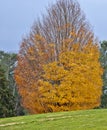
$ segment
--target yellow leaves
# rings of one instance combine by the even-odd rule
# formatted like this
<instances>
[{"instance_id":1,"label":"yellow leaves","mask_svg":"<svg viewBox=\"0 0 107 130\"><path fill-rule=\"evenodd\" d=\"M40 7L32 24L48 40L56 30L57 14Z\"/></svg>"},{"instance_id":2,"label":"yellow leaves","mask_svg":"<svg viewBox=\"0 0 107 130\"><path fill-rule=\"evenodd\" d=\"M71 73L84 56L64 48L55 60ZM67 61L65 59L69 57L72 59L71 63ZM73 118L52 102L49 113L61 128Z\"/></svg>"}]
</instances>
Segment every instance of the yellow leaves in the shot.
<instances>
[{"instance_id":1,"label":"yellow leaves","mask_svg":"<svg viewBox=\"0 0 107 130\"><path fill-rule=\"evenodd\" d=\"M70 23L66 23L68 24L65 24L61 26L58 27L57 30L60 31L68 28L72 25Z\"/></svg>"},{"instance_id":2,"label":"yellow leaves","mask_svg":"<svg viewBox=\"0 0 107 130\"><path fill-rule=\"evenodd\" d=\"M37 34L36 33L35 38L37 41L44 41L44 39L41 35Z\"/></svg>"},{"instance_id":3,"label":"yellow leaves","mask_svg":"<svg viewBox=\"0 0 107 130\"><path fill-rule=\"evenodd\" d=\"M33 54L34 52L34 48L33 47L29 47L28 49L28 53Z\"/></svg>"},{"instance_id":4,"label":"yellow leaves","mask_svg":"<svg viewBox=\"0 0 107 130\"><path fill-rule=\"evenodd\" d=\"M19 91L21 95L23 98L23 103L26 108L33 113L39 112L60 111L71 110L86 109L93 108L99 105L100 103L100 99L102 87L102 79L101 81L102 70L101 66L99 62L99 51L97 46L91 43L90 42L85 45L81 47L81 43L76 43L70 44L72 43L74 39L70 38L63 40L63 45L59 54L56 61L54 60L55 52L55 44L53 43L45 44L40 41L43 40L41 36L37 35L36 37L36 41L34 42L37 42L35 48L31 47L28 48L27 56L28 60L27 61L25 56L24 60L22 56L22 58L18 65L21 66L17 69L16 80L19 86ZM71 36L76 36L76 34L72 32ZM19 68L23 68L22 69L21 72ZM70 47L72 49L67 49ZM36 48L36 53L35 51Z\"/></svg>"},{"instance_id":5,"label":"yellow leaves","mask_svg":"<svg viewBox=\"0 0 107 130\"><path fill-rule=\"evenodd\" d=\"M69 34L73 37L76 38L77 34L73 31Z\"/></svg>"},{"instance_id":6,"label":"yellow leaves","mask_svg":"<svg viewBox=\"0 0 107 130\"><path fill-rule=\"evenodd\" d=\"M41 92L45 91L44 92L50 91L52 86L51 85L49 82L45 81L41 81L43 80L39 81L38 86L39 84L39 91L43 91ZM44 88L45 85L45 90Z\"/></svg>"},{"instance_id":7,"label":"yellow leaves","mask_svg":"<svg viewBox=\"0 0 107 130\"><path fill-rule=\"evenodd\" d=\"M49 47L53 48L54 46L55 48L55 44L53 43L49 43Z\"/></svg>"},{"instance_id":8,"label":"yellow leaves","mask_svg":"<svg viewBox=\"0 0 107 130\"><path fill-rule=\"evenodd\" d=\"M58 66L57 64L59 63L55 62L51 62L53 63L49 63L49 64L44 66L45 75L42 77L44 77L48 80L53 80L54 81L61 80L67 73L68 72L64 70L63 66Z\"/></svg>"},{"instance_id":9,"label":"yellow leaves","mask_svg":"<svg viewBox=\"0 0 107 130\"><path fill-rule=\"evenodd\" d=\"M72 51L68 51L60 53L59 60L58 62L53 62L48 64L44 66L44 72L45 74L43 75L44 79L52 85L50 89L52 89L46 93L44 97L51 101L49 104L51 103L51 107L53 111L68 110L85 109L92 108L96 107L99 103L101 94L102 82L101 78L102 70L102 69L98 60L98 55L95 56L94 54L99 54L99 52L95 46L90 44L91 45L86 45L86 47L84 46L81 51L77 48L79 48L79 44L78 44L71 46L75 48L72 49ZM46 86L44 80L44 87ZM53 90L54 88L54 92Z\"/></svg>"}]
</instances>

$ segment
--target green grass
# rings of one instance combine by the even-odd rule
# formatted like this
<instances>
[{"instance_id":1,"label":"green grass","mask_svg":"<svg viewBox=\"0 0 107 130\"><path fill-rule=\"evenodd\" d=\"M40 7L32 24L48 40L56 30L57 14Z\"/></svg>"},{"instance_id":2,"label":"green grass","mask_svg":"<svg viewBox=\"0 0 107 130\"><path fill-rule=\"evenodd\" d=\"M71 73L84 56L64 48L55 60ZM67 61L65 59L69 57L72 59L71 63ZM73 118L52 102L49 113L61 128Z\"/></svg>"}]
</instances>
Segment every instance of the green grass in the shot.
<instances>
[{"instance_id":1,"label":"green grass","mask_svg":"<svg viewBox=\"0 0 107 130\"><path fill-rule=\"evenodd\" d=\"M26 116L17 117L7 118L1 118L0 121L0 130L107 130L107 109L99 109L95 110L96 109L92 110L79 111L63 112L51 113L45 114L41 114Z\"/></svg>"}]
</instances>

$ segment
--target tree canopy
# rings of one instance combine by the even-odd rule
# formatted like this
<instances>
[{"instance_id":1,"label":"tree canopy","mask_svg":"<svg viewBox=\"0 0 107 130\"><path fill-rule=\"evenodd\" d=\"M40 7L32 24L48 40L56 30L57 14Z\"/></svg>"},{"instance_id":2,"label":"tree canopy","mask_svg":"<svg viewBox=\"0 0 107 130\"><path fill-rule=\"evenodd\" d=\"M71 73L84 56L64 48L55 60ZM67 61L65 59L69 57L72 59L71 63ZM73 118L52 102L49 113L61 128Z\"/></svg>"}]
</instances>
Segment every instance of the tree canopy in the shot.
<instances>
[{"instance_id":1,"label":"tree canopy","mask_svg":"<svg viewBox=\"0 0 107 130\"><path fill-rule=\"evenodd\" d=\"M54 111L74 110L81 109L86 109L93 108L99 106L102 87L102 79L101 81L102 69L99 60L99 52L98 45L90 26L86 19L84 14L81 10L80 6L78 2L74 0L59 0L52 6L47 8L47 14L42 16L42 18L35 22L32 28L31 32L29 36L23 39L18 56L18 64L15 71L15 77L18 87L19 92L22 98L22 105L32 113L38 113Z\"/></svg>"}]
</instances>

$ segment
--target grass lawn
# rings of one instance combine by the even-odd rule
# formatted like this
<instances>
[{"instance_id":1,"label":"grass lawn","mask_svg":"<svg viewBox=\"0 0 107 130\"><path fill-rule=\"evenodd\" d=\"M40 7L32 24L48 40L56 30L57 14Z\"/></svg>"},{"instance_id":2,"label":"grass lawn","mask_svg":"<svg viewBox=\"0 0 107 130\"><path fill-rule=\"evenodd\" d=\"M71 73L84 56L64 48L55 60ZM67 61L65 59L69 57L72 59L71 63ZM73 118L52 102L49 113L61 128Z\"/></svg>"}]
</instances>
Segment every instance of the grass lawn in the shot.
<instances>
[{"instance_id":1,"label":"grass lawn","mask_svg":"<svg viewBox=\"0 0 107 130\"><path fill-rule=\"evenodd\" d=\"M66 112L60 112L54 113L42 114L23 116L19 117L3 118L0 119L0 130L107 130L107 109L95 109L93 110L76 111Z\"/></svg>"}]
</instances>

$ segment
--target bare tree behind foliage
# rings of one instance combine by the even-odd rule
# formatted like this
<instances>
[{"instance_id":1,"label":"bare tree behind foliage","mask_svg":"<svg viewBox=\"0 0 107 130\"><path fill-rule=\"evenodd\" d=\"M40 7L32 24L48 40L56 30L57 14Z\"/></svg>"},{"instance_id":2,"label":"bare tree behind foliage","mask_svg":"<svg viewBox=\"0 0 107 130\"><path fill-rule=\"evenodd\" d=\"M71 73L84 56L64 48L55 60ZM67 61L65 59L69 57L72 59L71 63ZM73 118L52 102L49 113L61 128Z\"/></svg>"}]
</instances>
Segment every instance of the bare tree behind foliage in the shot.
<instances>
[{"instance_id":1,"label":"bare tree behind foliage","mask_svg":"<svg viewBox=\"0 0 107 130\"><path fill-rule=\"evenodd\" d=\"M56 4L51 7L48 7L47 10L47 14L42 16L42 22L39 20L34 24L32 33L31 34L31 39L35 37L33 36L36 34L38 34L44 37L48 43L54 43L55 45L55 51L54 49L55 55L55 59L57 60L58 55L60 52L64 42L66 42L64 41L71 38L75 39L69 45L69 49L71 49L72 43L77 43L77 42L81 43L81 46L83 46L83 44L86 44L88 40L93 39L93 34L89 24L88 23L84 14L81 10L79 3L74 0L61 0L56 3ZM75 34L75 35L72 34L76 33Z\"/></svg>"}]
</instances>

